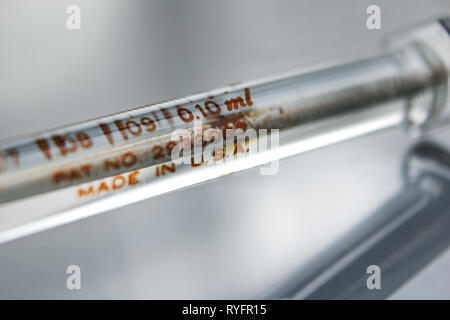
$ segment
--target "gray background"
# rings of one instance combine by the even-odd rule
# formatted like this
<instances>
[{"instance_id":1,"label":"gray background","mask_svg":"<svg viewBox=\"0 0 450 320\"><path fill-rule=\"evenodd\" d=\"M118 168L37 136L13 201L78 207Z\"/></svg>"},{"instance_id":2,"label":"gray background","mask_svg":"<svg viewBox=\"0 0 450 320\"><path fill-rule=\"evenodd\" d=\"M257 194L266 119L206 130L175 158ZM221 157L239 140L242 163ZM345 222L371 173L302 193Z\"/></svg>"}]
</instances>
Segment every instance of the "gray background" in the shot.
<instances>
[{"instance_id":1,"label":"gray background","mask_svg":"<svg viewBox=\"0 0 450 320\"><path fill-rule=\"evenodd\" d=\"M0 246L0 298L254 298L262 295L332 243L357 223L364 219L401 188L400 160L411 141L402 131L396 131L344 143L281 161L279 175L261 177L258 170L251 170L188 189L145 201ZM319 0L301 1L218 1L42 0L38 1L0 0L0 139L11 137L104 115L168 98L177 97L241 80L248 80L284 71L360 47L368 49L376 46L378 40L397 28L432 17L450 15L450 0L346 1ZM450 278L446 273L450 264L450 251L398 291L393 298L450 298ZM80 265L82 272L82 290L67 291L65 268L71 264ZM381 5L382 30L369 31L366 27L366 7L371 4ZM66 8L70 3L81 6L81 31L66 30Z\"/></svg>"}]
</instances>

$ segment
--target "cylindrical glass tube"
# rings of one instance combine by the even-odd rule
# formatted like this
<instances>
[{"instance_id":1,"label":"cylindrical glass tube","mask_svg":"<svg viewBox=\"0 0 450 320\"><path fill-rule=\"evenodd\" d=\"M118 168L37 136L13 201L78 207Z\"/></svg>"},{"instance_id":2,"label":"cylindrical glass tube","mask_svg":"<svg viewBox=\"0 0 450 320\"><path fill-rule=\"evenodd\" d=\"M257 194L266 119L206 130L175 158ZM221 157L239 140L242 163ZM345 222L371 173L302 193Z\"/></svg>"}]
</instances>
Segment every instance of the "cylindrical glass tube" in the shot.
<instances>
[{"instance_id":1,"label":"cylindrical glass tube","mask_svg":"<svg viewBox=\"0 0 450 320\"><path fill-rule=\"evenodd\" d=\"M444 28L437 23L425 31L440 36L430 44L428 37L419 32L417 37L378 56L316 70L295 73L234 85L187 97L145 106L121 113L3 143L0 149L0 241L4 241L38 229L42 229L180 188L334 143L363 135L404 125L419 128L426 127L447 115L449 66L445 48L449 48L450 39ZM172 150L180 141L172 135L180 128L194 134L204 134L209 128L225 134L227 129L254 130L257 149L248 150L248 143L241 146L234 139L224 143L224 149L233 149L232 156L246 155L218 163L197 162L192 156L191 163L173 163ZM11 213L24 206L40 202L46 203L25 215L15 215ZM267 140L267 133L271 138L271 148L260 148ZM55 216L60 211L66 211L65 215ZM205 149L209 142L204 142L201 147Z\"/></svg>"}]
</instances>

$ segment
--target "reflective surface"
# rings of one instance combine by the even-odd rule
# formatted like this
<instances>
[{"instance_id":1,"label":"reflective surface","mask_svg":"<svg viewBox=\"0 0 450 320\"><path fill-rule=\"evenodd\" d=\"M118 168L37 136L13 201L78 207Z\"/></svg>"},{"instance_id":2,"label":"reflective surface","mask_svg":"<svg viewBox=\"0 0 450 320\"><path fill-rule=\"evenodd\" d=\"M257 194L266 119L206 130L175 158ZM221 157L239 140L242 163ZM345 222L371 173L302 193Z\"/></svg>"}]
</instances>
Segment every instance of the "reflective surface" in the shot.
<instances>
[{"instance_id":1,"label":"reflective surface","mask_svg":"<svg viewBox=\"0 0 450 320\"><path fill-rule=\"evenodd\" d=\"M0 246L0 297L78 298L241 298L261 296L291 272L298 269L369 215L401 188L400 161L412 140L402 132L391 132L346 143L281 161L279 175L260 177L258 169L238 174L183 191L142 202L5 245ZM0 60L2 72L0 79L0 135L6 138L122 110L126 108L223 85L239 79L251 79L287 70L349 48L375 46L378 39L394 28L435 15L450 11L448 1L382 2L383 30L370 32L365 26L367 1L335 2L327 1L273 3L269 2L194 4L167 2L80 2L83 12L82 30L78 33L65 30L65 3L32 6L24 3L1 0L1 7ZM79 264L83 274L83 290L75 292L65 289L65 268L71 264ZM449 278L442 274L433 287L439 297L448 297ZM405 297L427 297L427 292L410 285L411 291L403 291ZM443 130L438 134L445 143L450 132Z\"/></svg>"}]
</instances>

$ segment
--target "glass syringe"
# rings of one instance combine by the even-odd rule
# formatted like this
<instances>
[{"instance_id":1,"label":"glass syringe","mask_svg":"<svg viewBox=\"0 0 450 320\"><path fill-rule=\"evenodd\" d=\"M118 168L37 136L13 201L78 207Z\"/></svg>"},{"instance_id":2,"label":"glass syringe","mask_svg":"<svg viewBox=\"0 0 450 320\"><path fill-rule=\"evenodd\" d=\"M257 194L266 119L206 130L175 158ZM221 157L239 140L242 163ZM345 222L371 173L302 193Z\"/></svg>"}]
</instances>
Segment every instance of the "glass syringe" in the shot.
<instances>
[{"instance_id":1,"label":"glass syringe","mask_svg":"<svg viewBox=\"0 0 450 320\"><path fill-rule=\"evenodd\" d=\"M403 126L419 132L444 124L449 113L450 40L448 30L448 18L413 29L389 45L383 53L362 60L346 62L230 86L187 97L159 103L2 143L0 150L0 242L8 240L157 195L296 154L367 134ZM234 139L223 143L223 152L233 157L222 162L207 163L190 157L188 163L175 163L171 153L180 140L174 138L174 133L183 128L193 135L203 135L209 128L225 134L228 129L254 130L257 149L249 148L249 140L242 145ZM271 130L280 130L276 148L258 148L267 139L266 131L272 140ZM208 147L208 143L202 143L202 151Z\"/></svg>"}]
</instances>

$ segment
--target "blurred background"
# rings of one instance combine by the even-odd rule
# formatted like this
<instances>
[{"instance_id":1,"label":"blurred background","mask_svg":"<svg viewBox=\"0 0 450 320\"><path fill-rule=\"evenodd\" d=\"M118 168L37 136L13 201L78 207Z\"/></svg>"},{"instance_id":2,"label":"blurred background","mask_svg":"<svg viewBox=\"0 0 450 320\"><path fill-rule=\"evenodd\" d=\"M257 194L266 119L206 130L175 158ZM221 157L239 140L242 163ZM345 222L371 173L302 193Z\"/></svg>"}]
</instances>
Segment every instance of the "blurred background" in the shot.
<instances>
[{"instance_id":1,"label":"blurred background","mask_svg":"<svg viewBox=\"0 0 450 320\"><path fill-rule=\"evenodd\" d=\"M0 298L60 298L64 299L145 298L239 299L260 297L304 266L373 212L402 188L400 172L401 160L412 141L403 131L399 130L351 141L280 161L280 172L273 176L261 176L257 168L187 189L144 201L6 244L0 245ZM207 1L81 0L0 0L0 140L125 110L129 108L189 94L242 80L250 80L310 64L359 47L369 50L378 46L378 41L398 29L424 20L450 14L450 2L446 0L406 0L386 1L347 0L343 1L321 0L286 1L248 0ZM398 290L391 298L450 298L450 251L446 251ZM73 264L80 265L82 274L82 290L66 290L66 267ZM381 30L368 30L366 8L373 3L381 7ZM68 30L66 9L73 3L81 8L81 30ZM436 138L450 146L448 129Z\"/></svg>"}]
</instances>

